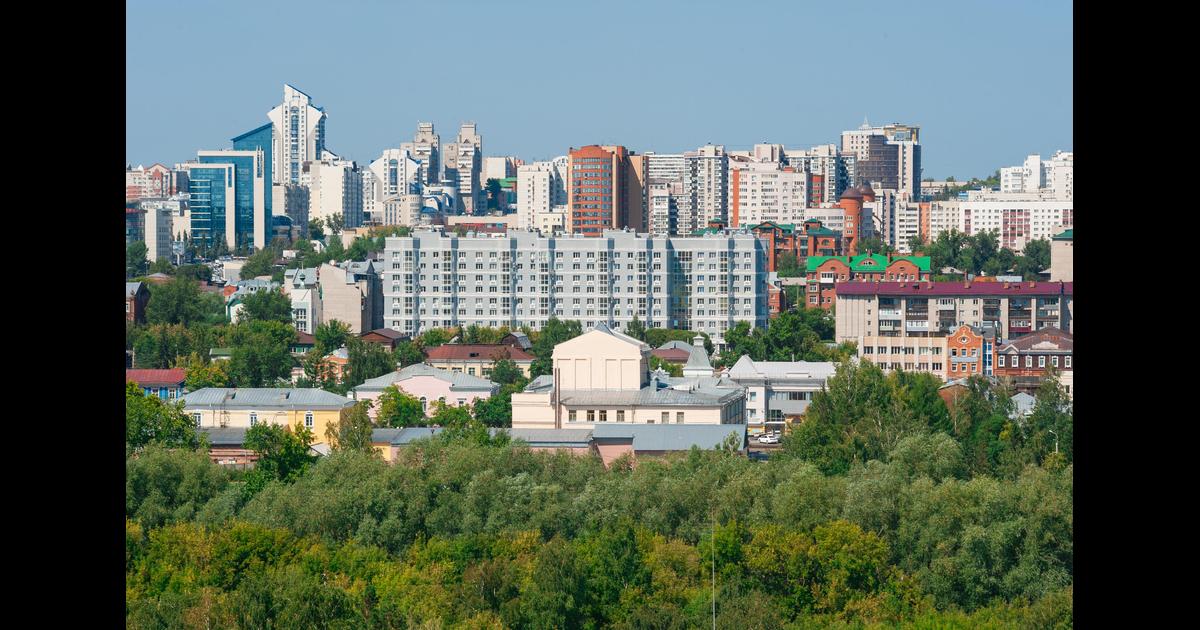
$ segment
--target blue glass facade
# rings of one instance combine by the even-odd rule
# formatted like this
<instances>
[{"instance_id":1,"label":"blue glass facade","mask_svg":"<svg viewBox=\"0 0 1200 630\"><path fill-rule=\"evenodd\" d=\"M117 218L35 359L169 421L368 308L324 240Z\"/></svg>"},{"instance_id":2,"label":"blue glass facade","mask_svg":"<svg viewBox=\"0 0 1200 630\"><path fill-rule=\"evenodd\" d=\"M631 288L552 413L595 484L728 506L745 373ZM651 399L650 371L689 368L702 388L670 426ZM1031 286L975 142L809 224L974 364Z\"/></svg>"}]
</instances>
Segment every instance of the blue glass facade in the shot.
<instances>
[{"instance_id":1,"label":"blue glass facade","mask_svg":"<svg viewBox=\"0 0 1200 630\"><path fill-rule=\"evenodd\" d=\"M211 246L217 240L224 238L225 226L225 197L228 169L224 167L194 167L190 169L189 184L191 219L191 238L196 242ZM216 160L202 158L201 162Z\"/></svg>"},{"instance_id":2,"label":"blue glass facade","mask_svg":"<svg viewBox=\"0 0 1200 630\"><path fill-rule=\"evenodd\" d=\"M256 151L260 149L263 153L262 176L266 181L265 196L266 213L269 217L273 207L272 203L273 161L272 147L273 131L272 124L269 123L232 139L234 150Z\"/></svg>"}]
</instances>

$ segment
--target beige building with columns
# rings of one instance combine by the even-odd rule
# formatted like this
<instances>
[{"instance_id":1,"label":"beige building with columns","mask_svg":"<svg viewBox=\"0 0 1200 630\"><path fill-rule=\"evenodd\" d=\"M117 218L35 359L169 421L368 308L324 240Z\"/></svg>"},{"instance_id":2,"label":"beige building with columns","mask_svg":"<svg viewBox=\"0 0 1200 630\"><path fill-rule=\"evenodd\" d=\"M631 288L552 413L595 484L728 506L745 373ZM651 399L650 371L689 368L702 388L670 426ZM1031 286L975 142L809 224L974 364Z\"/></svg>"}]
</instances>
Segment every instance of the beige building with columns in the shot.
<instances>
[{"instance_id":1,"label":"beige building with columns","mask_svg":"<svg viewBox=\"0 0 1200 630\"><path fill-rule=\"evenodd\" d=\"M745 389L725 377L704 376L672 378L660 371L651 374L649 368L650 346L601 324L593 330L556 346L553 356L554 376L539 376L522 391L512 395L513 428L591 428L609 423L652 424L743 424L745 416Z\"/></svg>"}]
</instances>

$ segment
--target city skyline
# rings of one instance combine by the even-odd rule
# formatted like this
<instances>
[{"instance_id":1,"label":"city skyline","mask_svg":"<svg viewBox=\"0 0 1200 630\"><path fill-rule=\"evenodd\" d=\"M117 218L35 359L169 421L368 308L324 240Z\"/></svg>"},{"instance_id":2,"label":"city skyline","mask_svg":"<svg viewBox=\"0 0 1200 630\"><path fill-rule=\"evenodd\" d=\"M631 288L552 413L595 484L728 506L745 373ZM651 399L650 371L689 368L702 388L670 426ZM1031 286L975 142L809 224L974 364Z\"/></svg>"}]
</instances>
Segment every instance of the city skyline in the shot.
<instances>
[{"instance_id":1,"label":"city skyline","mask_svg":"<svg viewBox=\"0 0 1200 630\"><path fill-rule=\"evenodd\" d=\"M546 160L590 143L622 145L638 153L688 151L709 142L737 151L763 141L799 148L839 142L841 132L857 128L866 117L873 125L900 122L922 127L924 178L986 176L1029 155L1072 149L1072 53L1070 5L1043 7L1025 3L994 14L991 8L942 4L913 7L801 7L756 4L754 15L721 13L715 4L638 6L638 13L553 5L510 7L456 3L453 7L323 6L321 45L272 54L285 44L275 32L295 33L289 25L313 15L293 2L284 16L274 5L238 7L238 21L230 21L233 4L201 15L184 15L185 7L127 4L127 164L182 163L200 150L228 148L233 136L263 124L286 82L304 91L328 113L328 149L363 165L410 138L419 121L429 121L448 142L462 122L475 121L483 138L483 154ZM580 44L569 30L583 20L590 32L623 31L620 48L604 44L573 55L557 52ZM569 87L605 76L622 79L613 90L571 100ZM193 55L170 54L171 49L191 50L218 35L245 45ZM189 96L182 98L163 77L173 73L188 80ZM395 61L403 76L381 74L380 53ZM254 28L259 18L272 20L272 28ZM454 9L471 19L453 21ZM787 28L799 20L809 28ZM410 28L387 30L399 22ZM697 35L713 36L698 45Z\"/></svg>"}]
</instances>

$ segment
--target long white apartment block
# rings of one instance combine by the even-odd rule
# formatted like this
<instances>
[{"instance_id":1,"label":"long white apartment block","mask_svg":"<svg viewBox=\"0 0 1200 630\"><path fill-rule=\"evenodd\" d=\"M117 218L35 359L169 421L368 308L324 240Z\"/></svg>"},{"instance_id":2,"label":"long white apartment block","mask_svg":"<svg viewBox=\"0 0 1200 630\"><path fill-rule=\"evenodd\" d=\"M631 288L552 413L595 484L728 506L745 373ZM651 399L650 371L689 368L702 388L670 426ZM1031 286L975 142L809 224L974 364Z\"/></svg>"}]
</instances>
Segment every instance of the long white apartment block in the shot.
<instances>
[{"instance_id":1,"label":"long white apartment block","mask_svg":"<svg viewBox=\"0 0 1200 630\"><path fill-rule=\"evenodd\" d=\"M516 229L505 234L456 236L437 230L420 230L408 237L388 237L383 258L384 325L400 332L417 333L431 328L474 325L542 328L550 317L580 321L586 329L602 324L622 330L636 317L647 326L705 331L718 343L723 343L723 332L741 320L764 327L768 317L767 288L767 255L763 242L750 233L730 232L692 237L655 237L630 231L606 230L600 238L570 235L551 237Z\"/></svg>"}]
</instances>

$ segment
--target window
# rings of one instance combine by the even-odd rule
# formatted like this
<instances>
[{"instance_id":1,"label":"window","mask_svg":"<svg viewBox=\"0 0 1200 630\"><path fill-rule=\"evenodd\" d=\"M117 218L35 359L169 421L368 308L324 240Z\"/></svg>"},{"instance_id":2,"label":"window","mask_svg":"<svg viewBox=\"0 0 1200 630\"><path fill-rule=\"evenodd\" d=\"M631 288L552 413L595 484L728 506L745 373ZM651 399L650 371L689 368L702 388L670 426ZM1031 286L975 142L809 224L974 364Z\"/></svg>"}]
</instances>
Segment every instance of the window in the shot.
<instances>
[{"instance_id":1,"label":"window","mask_svg":"<svg viewBox=\"0 0 1200 630\"><path fill-rule=\"evenodd\" d=\"M460 399L457 399L457 405L461 407L465 405L466 399L462 398L458 398Z\"/></svg>"},{"instance_id":2,"label":"window","mask_svg":"<svg viewBox=\"0 0 1200 630\"><path fill-rule=\"evenodd\" d=\"M314 415L312 411L306 412L304 420L305 428L310 430L314 428Z\"/></svg>"},{"instance_id":3,"label":"window","mask_svg":"<svg viewBox=\"0 0 1200 630\"><path fill-rule=\"evenodd\" d=\"M590 409L586 411L587 417L587 422L591 423L595 423L595 410Z\"/></svg>"},{"instance_id":4,"label":"window","mask_svg":"<svg viewBox=\"0 0 1200 630\"><path fill-rule=\"evenodd\" d=\"M755 391L750 391L749 394L749 400L751 401L755 401L756 399L757 392Z\"/></svg>"},{"instance_id":5,"label":"window","mask_svg":"<svg viewBox=\"0 0 1200 630\"><path fill-rule=\"evenodd\" d=\"M1052 363L1053 367L1058 368L1059 366L1059 358L1058 356L1054 356L1053 358L1052 356Z\"/></svg>"},{"instance_id":6,"label":"window","mask_svg":"<svg viewBox=\"0 0 1200 630\"><path fill-rule=\"evenodd\" d=\"M420 402L422 409L423 413L427 413L428 410L427 405L427 400L424 396L420 398Z\"/></svg>"},{"instance_id":7,"label":"window","mask_svg":"<svg viewBox=\"0 0 1200 630\"><path fill-rule=\"evenodd\" d=\"M602 422L607 422L607 410L600 410L599 413L599 421Z\"/></svg>"},{"instance_id":8,"label":"window","mask_svg":"<svg viewBox=\"0 0 1200 630\"><path fill-rule=\"evenodd\" d=\"M663 424L665 424L669 422L669 412L662 412L661 415L661 420Z\"/></svg>"},{"instance_id":9,"label":"window","mask_svg":"<svg viewBox=\"0 0 1200 630\"><path fill-rule=\"evenodd\" d=\"M998 367L1002 367L1001 368L1005 367L1005 356L1003 355L999 355L998 360Z\"/></svg>"},{"instance_id":10,"label":"window","mask_svg":"<svg viewBox=\"0 0 1200 630\"><path fill-rule=\"evenodd\" d=\"M198 412L191 414L196 428L198 428L201 426L202 418L202 414Z\"/></svg>"},{"instance_id":11,"label":"window","mask_svg":"<svg viewBox=\"0 0 1200 630\"><path fill-rule=\"evenodd\" d=\"M467 371L469 375L475 375L476 370L475 369L474 367L470 367L472 368L468 368Z\"/></svg>"},{"instance_id":12,"label":"window","mask_svg":"<svg viewBox=\"0 0 1200 630\"><path fill-rule=\"evenodd\" d=\"M251 427L256 426L258 421L258 414L252 411L249 415L249 422Z\"/></svg>"},{"instance_id":13,"label":"window","mask_svg":"<svg viewBox=\"0 0 1200 630\"><path fill-rule=\"evenodd\" d=\"M1046 365L1046 356L1044 355L1039 355L1038 358L1038 367L1043 369Z\"/></svg>"},{"instance_id":14,"label":"window","mask_svg":"<svg viewBox=\"0 0 1200 630\"><path fill-rule=\"evenodd\" d=\"M625 418L625 414L624 410L617 410L616 413L616 422L624 422Z\"/></svg>"},{"instance_id":15,"label":"window","mask_svg":"<svg viewBox=\"0 0 1200 630\"><path fill-rule=\"evenodd\" d=\"M677 412L676 415L676 423L683 423L684 421L684 412Z\"/></svg>"},{"instance_id":16,"label":"window","mask_svg":"<svg viewBox=\"0 0 1200 630\"><path fill-rule=\"evenodd\" d=\"M1067 368L1071 368L1072 366L1072 356L1067 356L1065 357L1064 358L1064 367Z\"/></svg>"},{"instance_id":17,"label":"window","mask_svg":"<svg viewBox=\"0 0 1200 630\"><path fill-rule=\"evenodd\" d=\"M568 415L568 421L571 422L576 422L577 420L577 411L572 409L573 410L569 410Z\"/></svg>"},{"instance_id":18,"label":"window","mask_svg":"<svg viewBox=\"0 0 1200 630\"><path fill-rule=\"evenodd\" d=\"M1033 357L1028 355L1025 358L1025 367L1029 368L1033 366L1032 365Z\"/></svg>"}]
</instances>

